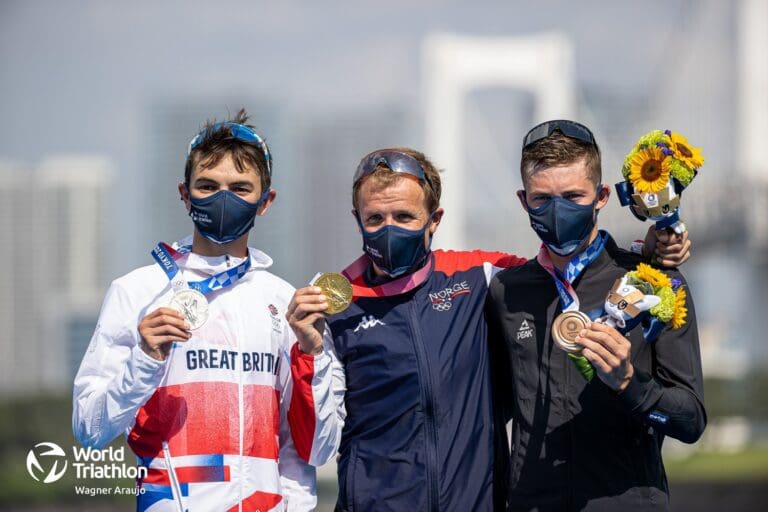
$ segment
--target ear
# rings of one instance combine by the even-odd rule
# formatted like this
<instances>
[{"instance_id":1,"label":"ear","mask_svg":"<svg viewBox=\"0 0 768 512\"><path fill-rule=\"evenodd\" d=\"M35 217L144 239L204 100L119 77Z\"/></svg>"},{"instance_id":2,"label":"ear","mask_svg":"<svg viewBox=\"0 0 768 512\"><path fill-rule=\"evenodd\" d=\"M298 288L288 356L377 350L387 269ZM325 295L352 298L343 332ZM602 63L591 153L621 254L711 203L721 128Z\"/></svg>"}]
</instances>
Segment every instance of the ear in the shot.
<instances>
[{"instance_id":1,"label":"ear","mask_svg":"<svg viewBox=\"0 0 768 512\"><path fill-rule=\"evenodd\" d=\"M191 207L189 192L184 182L178 182L178 190L180 195L180 199L184 202L187 212L189 212Z\"/></svg>"},{"instance_id":2,"label":"ear","mask_svg":"<svg viewBox=\"0 0 768 512\"><path fill-rule=\"evenodd\" d=\"M445 209L441 208L436 209L431 218L430 221L429 231L430 235L434 235L439 225L444 214L444 210Z\"/></svg>"},{"instance_id":3,"label":"ear","mask_svg":"<svg viewBox=\"0 0 768 512\"><path fill-rule=\"evenodd\" d=\"M517 191L517 196L523 208L526 212L528 211L528 207L526 199L525 192L523 189Z\"/></svg>"},{"instance_id":4,"label":"ear","mask_svg":"<svg viewBox=\"0 0 768 512\"><path fill-rule=\"evenodd\" d=\"M263 216L268 210L272 204L275 200L277 195L277 191L275 189L271 189L269 193L257 212L257 216Z\"/></svg>"},{"instance_id":5,"label":"ear","mask_svg":"<svg viewBox=\"0 0 768 512\"><path fill-rule=\"evenodd\" d=\"M609 186L601 183L599 190L597 192L597 198L596 209L599 210L606 206L610 197L611 190Z\"/></svg>"},{"instance_id":6,"label":"ear","mask_svg":"<svg viewBox=\"0 0 768 512\"><path fill-rule=\"evenodd\" d=\"M355 220L355 224L358 228L358 232L361 233L361 221L359 220L358 211L354 209L353 208L350 212Z\"/></svg>"}]
</instances>

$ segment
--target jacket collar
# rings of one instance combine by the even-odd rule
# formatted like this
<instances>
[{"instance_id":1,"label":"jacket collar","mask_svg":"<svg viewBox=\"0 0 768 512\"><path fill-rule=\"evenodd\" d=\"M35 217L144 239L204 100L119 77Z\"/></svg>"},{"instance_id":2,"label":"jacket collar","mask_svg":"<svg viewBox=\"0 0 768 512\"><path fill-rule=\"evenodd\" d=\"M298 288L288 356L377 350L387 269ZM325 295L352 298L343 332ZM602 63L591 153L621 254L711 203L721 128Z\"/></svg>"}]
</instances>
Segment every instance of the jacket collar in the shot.
<instances>
[{"instance_id":1,"label":"jacket collar","mask_svg":"<svg viewBox=\"0 0 768 512\"><path fill-rule=\"evenodd\" d=\"M244 259L225 256L205 256L189 251L179 263L183 268L204 274L213 275L226 270L241 263ZM263 270L269 268L273 262L272 258L265 253L255 248L248 247L249 254L248 256L251 260L251 265L249 272L256 270ZM189 235L174 243L173 248L179 250L179 248L188 247L192 246L193 237Z\"/></svg>"}]
</instances>

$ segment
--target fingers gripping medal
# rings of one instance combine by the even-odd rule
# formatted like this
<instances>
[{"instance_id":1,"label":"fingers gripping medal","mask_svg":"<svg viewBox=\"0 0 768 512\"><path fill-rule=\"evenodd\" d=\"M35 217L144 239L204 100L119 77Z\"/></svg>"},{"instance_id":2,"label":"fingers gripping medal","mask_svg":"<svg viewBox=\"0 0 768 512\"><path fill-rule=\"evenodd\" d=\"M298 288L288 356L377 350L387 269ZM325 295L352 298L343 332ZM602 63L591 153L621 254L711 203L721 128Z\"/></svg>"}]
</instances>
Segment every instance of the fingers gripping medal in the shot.
<instances>
[{"instance_id":1,"label":"fingers gripping medal","mask_svg":"<svg viewBox=\"0 0 768 512\"><path fill-rule=\"evenodd\" d=\"M561 349L572 354L577 354L581 352L582 347L575 343L575 339L581 330L585 328L591 320L587 315L579 311L570 311L560 314L554 321L552 331L552 337Z\"/></svg>"},{"instance_id":2,"label":"fingers gripping medal","mask_svg":"<svg viewBox=\"0 0 768 512\"><path fill-rule=\"evenodd\" d=\"M313 285L321 288L327 300L329 306L325 313L332 315L342 312L350 305L352 298L352 285L344 276L338 273L328 272L320 275L313 281Z\"/></svg>"},{"instance_id":3,"label":"fingers gripping medal","mask_svg":"<svg viewBox=\"0 0 768 512\"><path fill-rule=\"evenodd\" d=\"M178 311L184 316L192 330L200 328L207 320L209 316L209 303L205 294L226 288L235 284L247 274L251 266L250 256L246 258L236 266L202 280L193 282L186 282L182 279L180 268L176 262L192 250L192 246L183 246L176 249L160 241L151 252L152 256L168 278L174 291L173 296L168 307Z\"/></svg>"},{"instance_id":4,"label":"fingers gripping medal","mask_svg":"<svg viewBox=\"0 0 768 512\"><path fill-rule=\"evenodd\" d=\"M185 318L190 326L191 330L199 329L207 320L209 315L209 305L205 295L198 291L193 289L183 289L176 292L172 298L169 307L181 313Z\"/></svg>"}]
</instances>

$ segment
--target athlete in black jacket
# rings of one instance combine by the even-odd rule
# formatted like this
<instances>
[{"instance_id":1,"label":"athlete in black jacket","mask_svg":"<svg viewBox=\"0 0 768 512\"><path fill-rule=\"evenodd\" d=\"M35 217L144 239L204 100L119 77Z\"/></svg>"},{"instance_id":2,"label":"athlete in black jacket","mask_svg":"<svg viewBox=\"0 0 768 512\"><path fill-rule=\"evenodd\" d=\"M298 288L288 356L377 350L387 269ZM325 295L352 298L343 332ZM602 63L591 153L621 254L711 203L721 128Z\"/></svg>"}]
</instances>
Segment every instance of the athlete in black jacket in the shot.
<instances>
[{"instance_id":1,"label":"athlete in black jacket","mask_svg":"<svg viewBox=\"0 0 768 512\"><path fill-rule=\"evenodd\" d=\"M666 434L689 444L698 440L707 421L703 403L703 383L695 315L689 292L687 324L676 330L665 329L654 342L644 340L642 324L623 335L611 327L592 322L577 340L597 374L589 383L551 338L551 325L574 295L578 309L594 319L601 315L604 301L615 280L636 267L640 258L618 248L609 235L596 229L597 212L608 202L609 189L600 183L599 151L588 129L574 123L585 131L562 130L543 136L524 147L521 167L526 191L519 196L544 244L539 258L499 273L491 283L487 306L491 349L498 352L495 390L505 404L506 420L513 419L512 451L509 469L509 510L667 510L669 506L668 487L661 456L661 445ZM541 264L550 259L562 284L570 263L575 271L571 292L562 297L552 275ZM671 278L685 282L677 270L664 272Z\"/></svg>"}]
</instances>

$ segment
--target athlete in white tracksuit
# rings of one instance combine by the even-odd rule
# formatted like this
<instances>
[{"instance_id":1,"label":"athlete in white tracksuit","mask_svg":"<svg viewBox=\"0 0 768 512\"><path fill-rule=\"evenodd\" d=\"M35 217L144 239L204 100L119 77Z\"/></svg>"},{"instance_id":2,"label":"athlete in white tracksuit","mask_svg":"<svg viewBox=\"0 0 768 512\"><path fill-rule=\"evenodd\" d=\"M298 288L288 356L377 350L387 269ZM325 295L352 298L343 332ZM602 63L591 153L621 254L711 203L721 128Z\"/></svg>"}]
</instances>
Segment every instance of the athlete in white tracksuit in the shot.
<instances>
[{"instance_id":1,"label":"athlete in white tracksuit","mask_svg":"<svg viewBox=\"0 0 768 512\"><path fill-rule=\"evenodd\" d=\"M142 464L149 468L148 476L140 483L145 492L139 496L139 510L178 510L173 491L181 493L180 501L191 510L236 510L242 501L244 510L280 510L281 494L291 510L312 510L315 505L315 471L297 458L285 419L291 391L289 350L295 339L283 316L294 288L265 269L273 262L265 253L250 248L251 269L237 284L209 295L210 318L186 343L176 343L165 361L154 360L140 349L137 325L147 312L169 303L173 292L166 276L158 265L144 266L114 281L107 293L94 335L75 380L73 421L76 438L85 446L102 447L123 433ZM189 252L179 263L185 279L195 281L241 263L224 257L205 258ZM179 478L174 482L168 470L172 466Z\"/></svg>"},{"instance_id":2,"label":"athlete in white tracksuit","mask_svg":"<svg viewBox=\"0 0 768 512\"><path fill-rule=\"evenodd\" d=\"M263 252L247 247L247 238L255 215L263 215L275 196L264 176L271 177L270 156L266 145L247 124L244 112L234 122L210 124L190 143L185 181L178 188L195 224L194 236L175 245L168 258L120 277L109 288L94 334L75 379L73 398L73 432L82 445L101 448L123 433L147 474L138 480L138 511L308 511L316 506L315 471L297 456L289 430L287 416L292 394L291 351L296 339L284 316L294 290L290 285L267 271L273 261ZM208 305L207 321L193 331L191 318L167 307L179 289L196 288L200 283ZM316 359L320 367L329 356L320 348L319 354L302 356ZM172 275L163 263L179 272Z\"/></svg>"}]
</instances>

